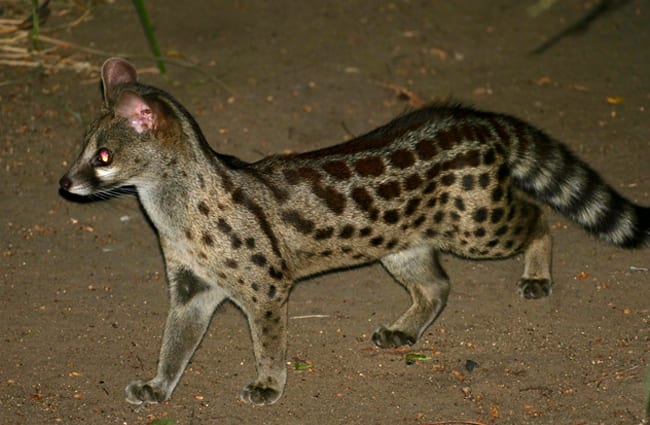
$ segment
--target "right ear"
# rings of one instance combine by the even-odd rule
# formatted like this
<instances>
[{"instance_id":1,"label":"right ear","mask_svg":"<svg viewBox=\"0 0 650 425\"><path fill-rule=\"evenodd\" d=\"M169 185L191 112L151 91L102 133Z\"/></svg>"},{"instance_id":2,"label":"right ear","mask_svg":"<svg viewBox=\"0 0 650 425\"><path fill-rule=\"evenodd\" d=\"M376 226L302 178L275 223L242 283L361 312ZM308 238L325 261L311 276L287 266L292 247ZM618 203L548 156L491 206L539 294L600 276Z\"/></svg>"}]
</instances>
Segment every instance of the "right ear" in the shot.
<instances>
[{"instance_id":1,"label":"right ear","mask_svg":"<svg viewBox=\"0 0 650 425\"><path fill-rule=\"evenodd\" d=\"M137 73L135 68L128 62L120 58L111 58L106 60L102 66L101 75L104 91L103 91L105 103L108 103L109 98L116 86L120 84L137 82Z\"/></svg>"}]
</instances>

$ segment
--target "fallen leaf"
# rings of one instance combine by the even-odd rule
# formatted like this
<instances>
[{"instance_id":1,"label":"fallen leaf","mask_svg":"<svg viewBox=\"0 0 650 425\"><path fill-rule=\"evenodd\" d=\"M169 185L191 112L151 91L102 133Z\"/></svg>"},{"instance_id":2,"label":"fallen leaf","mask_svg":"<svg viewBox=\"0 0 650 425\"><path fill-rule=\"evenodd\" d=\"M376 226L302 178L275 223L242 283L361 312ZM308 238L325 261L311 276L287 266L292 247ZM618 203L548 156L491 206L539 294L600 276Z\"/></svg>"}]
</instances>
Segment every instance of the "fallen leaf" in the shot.
<instances>
[{"instance_id":1,"label":"fallen leaf","mask_svg":"<svg viewBox=\"0 0 650 425\"><path fill-rule=\"evenodd\" d=\"M585 281L583 280L587 280L589 276L589 273L584 271L575 276L575 279Z\"/></svg>"},{"instance_id":2,"label":"fallen leaf","mask_svg":"<svg viewBox=\"0 0 650 425\"><path fill-rule=\"evenodd\" d=\"M623 101L623 97L607 97L607 103L612 104L618 104L622 102Z\"/></svg>"}]
</instances>

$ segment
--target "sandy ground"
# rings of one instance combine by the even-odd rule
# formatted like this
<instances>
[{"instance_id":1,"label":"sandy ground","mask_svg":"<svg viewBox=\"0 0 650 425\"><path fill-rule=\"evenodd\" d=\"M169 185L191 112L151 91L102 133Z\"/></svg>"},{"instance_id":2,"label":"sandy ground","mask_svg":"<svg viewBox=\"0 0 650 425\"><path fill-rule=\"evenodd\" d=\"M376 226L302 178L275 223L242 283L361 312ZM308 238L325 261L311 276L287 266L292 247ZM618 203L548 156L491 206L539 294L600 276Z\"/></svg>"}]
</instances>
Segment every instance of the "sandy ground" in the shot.
<instances>
[{"instance_id":1,"label":"sandy ground","mask_svg":"<svg viewBox=\"0 0 650 425\"><path fill-rule=\"evenodd\" d=\"M448 308L411 351L431 358L407 366L404 351L374 349L368 337L377 325L394 320L408 304L408 295L377 266L329 274L299 284L291 295L288 358L313 365L310 371L290 370L286 395L273 407L255 408L238 401L239 389L254 377L251 342L243 315L230 304L222 306L171 401L136 413L124 400L124 386L133 378L149 378L154 372L168 302L162 262L154 231L143 216L134 196L93 203L72 203L59 196L57 182L80 149L84 127L101 105L96 73L55 72L0 66L0 414L3 424L437 424L460 423L533 424L641 424L644 412L644 390L650 358L650 251L624 251L601 244L564 219L549 212L555 243L553 296L536 302L519 299L513 286L521 272L522 259L483 263L443 258L453 284ZM145 71L141 79L169 90L195 115L214 148L252 161L272 152L309 150L362 134L421 101L451 97L485 108L513 114L532 122L567 143L631 200L650 206L650 2L643 0L611 2L621 6L599 16L579 33L563 38L539 55L529 52L595 9L596 1L561 1L535 18L526 13L532 1L501 0L293 2L284 0L215 2L161 0L147 3L163 51L199 64L191 68L169 64L169 79ZM93 5L87 22L52 34L82 46L130 57L139 68L154 69L148 48L130 1ZM75 58L100 65L106 57L71 50ZM54 1L53 10L81 11ZM466 367L468 359L479 365L470 372ZM56 26L58 17L54 13L47 25Z\"/></svg>"}]
</instances>

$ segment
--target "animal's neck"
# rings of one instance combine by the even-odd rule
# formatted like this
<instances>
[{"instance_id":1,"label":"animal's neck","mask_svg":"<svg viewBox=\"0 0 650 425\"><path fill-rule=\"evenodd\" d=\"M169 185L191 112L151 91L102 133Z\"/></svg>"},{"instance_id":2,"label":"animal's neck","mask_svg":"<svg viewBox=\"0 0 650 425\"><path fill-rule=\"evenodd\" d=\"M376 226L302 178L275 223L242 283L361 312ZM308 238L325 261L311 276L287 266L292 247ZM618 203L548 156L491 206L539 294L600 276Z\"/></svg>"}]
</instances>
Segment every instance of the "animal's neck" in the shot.
<instances>
[{"instance_id":1,"label":"animal's neck","mask_svg":"<svg viewBox=\"0 0 650 425\"><path fill-rule=\"evenodd\" d=\"M180 116L182 130L175 141L176 149L170 151L166 156L162 157L160 163L152 166L149 176L135 186L142 204L152 222L161 234L177 229L190 217L189 213L202 198L224 199L228 192L232 191L233 172L228 165L213 152L192 119Z\"/></svg>"}]
</instances>

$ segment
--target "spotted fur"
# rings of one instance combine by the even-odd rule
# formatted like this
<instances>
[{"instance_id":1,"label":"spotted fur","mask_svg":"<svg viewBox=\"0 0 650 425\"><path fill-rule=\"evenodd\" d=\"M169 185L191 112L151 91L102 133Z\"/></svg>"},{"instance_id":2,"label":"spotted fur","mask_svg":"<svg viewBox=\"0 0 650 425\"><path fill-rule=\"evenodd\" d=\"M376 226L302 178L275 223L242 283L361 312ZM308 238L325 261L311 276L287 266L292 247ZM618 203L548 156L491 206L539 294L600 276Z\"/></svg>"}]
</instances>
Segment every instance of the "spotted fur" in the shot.
<instances>
[{"instance_id":1,"label":"spotted fur","mask_svg":"<svg viewBox=\"0 0 650 425\"><path fill-rule=\"evenodd\" d=\"M249 319L258 378L242 390L243 401L267 405L279 399L286 383L286 343L287 299L294 280L332 268L350 266L378 260L411 294L412 304L392 325L379 327L371 338L380 348L414 344L445 306L450 283L437 258L441 252L474 259L497 259L524 253L526 267L517 287L526 299L547 296L551 290L551 240L536 201L549 205L601 239L622 247L648 246L650 239L650 210L628 202L564 146L533 127L508 115L483 112L457 105L435 104L408 114L347 143L295 155L271 156L252 164L212 151L191 115L166 92L138 83L135 68L120 59L110 59L103 65L104 108L87 133L85 149L60 182L63 190L79 195L90 195L133 184L145 210L157 229L166 264L171 300L156 376L148 381L132 381L126 388L127 401L137 404L168 400L220 303L227 297L240 306Z\"/></svg>"}]
</instances>

